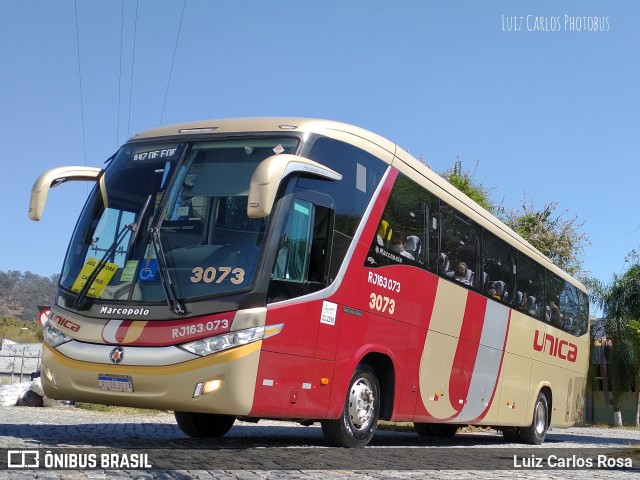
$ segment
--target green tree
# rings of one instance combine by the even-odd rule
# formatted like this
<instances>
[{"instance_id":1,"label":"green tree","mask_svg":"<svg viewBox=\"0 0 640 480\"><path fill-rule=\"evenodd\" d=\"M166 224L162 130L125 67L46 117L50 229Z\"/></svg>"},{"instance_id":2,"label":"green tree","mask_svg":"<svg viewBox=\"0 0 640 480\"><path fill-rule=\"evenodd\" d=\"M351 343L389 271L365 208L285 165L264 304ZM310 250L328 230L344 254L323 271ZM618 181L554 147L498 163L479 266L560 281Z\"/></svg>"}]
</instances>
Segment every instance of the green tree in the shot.
<instances>
[{"instance_id":1,"label":"green tree","mask_svg":"<svg viewBox=\"0 0 640 480\"><path fill-rule=\"evenodd\" d=\"M584 279L586 275L582 268L582 257L584 248L590 244L585 232L579 232L584 223L579 221L577 216L566 218L567 210L559 214L554 214L559 203L553 202L545 204L541 210L537 210L532 202L528 203L524 197L521 206L521 210L511 210L500 215L504 222L546 256L556 265L571 275Z\"/></svg>"},{"instance_id":2,"label":"green tree","mask_svg":"<svg viewBox=\"0 0 640 480\"><path fill-rule=\"evenodd\" d=\"M474 178L476 173L469 170L463 171L461 159L458 157L452 168L441 173L442 177L488 211L496 215L510 227L552 261L556 265L570 274L582 279L586 278L586 274L582 269L582 255L584 250L590 243L585 233L580 231L584 223L579 221L577 216L566 218L568 210L556 215L557 202L547 203L541 210L537 210L532 202L527 203L524 196L520 210L512 209L507 213L503 206L499 206L491 200L490 191Z\"/></svg>"},{"instance_id":3,"label":"green tree","mask_svg":"<svg viewBox=\"0 0 640 480\"><path fill-rule=\"evenodd\" d=\"M474 179L474 173L469 170L463 171L460 157L457 158L453 168L444 171L440 175L451 184L459 190L464 193L486 210L492 213L496 213L496 208L491 200L489 190L485 188L482 184ZM476 169L479 163L480 162L476 162Z\"/></svg>"},{"instance_id":4,"label":"green tree","mask_svg":"<svg viewBox=\"0 0 640 480\"><path fill-rule=\"evenodd\" d=\"M636 414L636 426L640 426L640 258L633 252L627 259L631 264L625 273L614 276L610 284L606 286L595 280L588 281L592 299L603 311L605 318L605 328L607 336L611 339L611 351L608 359L614 408L614 425L622 425L622 420L620 408L622 392L628 391L631 385L635 384L637 409Z\"/></svg>"}]
</instances>

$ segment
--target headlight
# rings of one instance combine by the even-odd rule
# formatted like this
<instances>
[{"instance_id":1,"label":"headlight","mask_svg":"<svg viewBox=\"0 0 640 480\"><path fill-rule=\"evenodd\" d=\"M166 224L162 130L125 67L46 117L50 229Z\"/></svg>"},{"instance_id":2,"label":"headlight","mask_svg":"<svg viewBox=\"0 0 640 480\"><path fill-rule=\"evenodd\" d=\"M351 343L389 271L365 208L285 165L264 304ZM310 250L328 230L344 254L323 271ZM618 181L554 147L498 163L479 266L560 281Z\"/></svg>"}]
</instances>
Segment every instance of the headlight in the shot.
<instances>
[{"instance_id":1,"label":"headlight","mask_svg":"<svg viewBox=\"0 0 640 480\"><path fill-rule=\"evenodd\" d=\"M177 346L191 353L202 356L208 355L239 346L244 345L268 338L277 334L282 330L284 324L274 325L250 328L212 337L206 338L183 344Z\"/></svg>"},{"instance_id":2,"label":"headlight","mask_svg":"<svg viewBox=\"0 0 640 480\"><path fill-rule=\"evenodd\" d=\"M44 340L48 343L53 347L56 347L62 344L72 340L73 339L51 325L51 322L47 322L44 328Z\"/></svg>"}]
</instances>

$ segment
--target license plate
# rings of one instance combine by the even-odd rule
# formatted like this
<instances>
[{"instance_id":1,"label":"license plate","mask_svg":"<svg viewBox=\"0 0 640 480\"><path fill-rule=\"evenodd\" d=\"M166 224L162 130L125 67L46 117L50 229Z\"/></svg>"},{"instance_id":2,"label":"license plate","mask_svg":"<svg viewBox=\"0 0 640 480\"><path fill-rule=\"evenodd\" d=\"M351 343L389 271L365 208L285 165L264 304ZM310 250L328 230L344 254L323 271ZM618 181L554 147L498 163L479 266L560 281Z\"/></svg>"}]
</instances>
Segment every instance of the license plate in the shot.
<instances>
[{"instance_id":1,"label":"license plate","mask_svg":"<svg viewBox=\"0 0 640 480\"><path fill-rule=\"evenodd\" d=\"M98 385L101 390L111 391L116 392L133 392L132 378L128 376L110 375L104 374L99 374L98 379Z\"/></svg>"}]
</instances>

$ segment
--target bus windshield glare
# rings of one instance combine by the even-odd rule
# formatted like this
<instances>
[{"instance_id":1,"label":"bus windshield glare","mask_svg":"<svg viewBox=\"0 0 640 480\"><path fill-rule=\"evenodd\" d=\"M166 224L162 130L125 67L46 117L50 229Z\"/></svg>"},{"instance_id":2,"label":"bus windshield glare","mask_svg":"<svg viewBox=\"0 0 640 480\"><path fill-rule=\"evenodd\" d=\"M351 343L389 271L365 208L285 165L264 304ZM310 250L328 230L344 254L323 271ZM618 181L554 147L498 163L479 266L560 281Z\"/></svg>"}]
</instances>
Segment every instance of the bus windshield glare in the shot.
<instances>
[{"instance_id":1,"label":"bus windshield glare","mask_svg":"<svg viewBox=\"0 0 640 480\"><path fill-rule=\"evenodd\" d=\"M134 301L168 301L167 285L180 301L220 294L231 293L249 288L253 284L267 218L253 219L247 217L247 201L250 181L253 171L262 160L275 154L295 152L299 141L294 138L255 137L216 140L192 143L138 143L125 145L113 159L88 199L69 246L61 277L60 286L77 294L78 300L85 297L103 300Z\"/></svg>"}]
</instances>

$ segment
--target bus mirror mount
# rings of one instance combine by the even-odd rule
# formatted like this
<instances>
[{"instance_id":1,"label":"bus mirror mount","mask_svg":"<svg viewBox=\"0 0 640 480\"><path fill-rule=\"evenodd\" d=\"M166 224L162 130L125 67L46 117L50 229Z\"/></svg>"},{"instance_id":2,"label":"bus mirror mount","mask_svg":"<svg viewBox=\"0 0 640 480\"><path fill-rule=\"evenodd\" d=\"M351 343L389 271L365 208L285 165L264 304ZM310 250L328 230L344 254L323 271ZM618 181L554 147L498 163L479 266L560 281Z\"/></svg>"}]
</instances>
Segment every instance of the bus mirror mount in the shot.
<instances>
[{"instance_id":1,"label":"bus mirror mount","mask_svg":"<svg viewBox=\"0 0 640 480\"><path fill-rule=\"evenodd\" d=\"M293 173L330 180L342 180L342 175L327 167L315 161L295 155L287 154L279 154L268 157L259 164L253 174L251 179L248 199L247 214L249 218L264 218L270 214L278 188L285 177Z\"/></svg>"},{"instance_id":2,"label":"bus mirror mount","mask_svg":"<svg viewBox=\"0 0 640 480\"><path fill-rule=\"evenodd\" d=\"M40 175L33 185L30 198L28 215L30 219L36 221L40 220L45 205L49 190L58 185L67 181L97 181L103 169L94 167L74 166L67 166L65 167L60 167L49 170Z\"/></svg>"}]
</instances>

